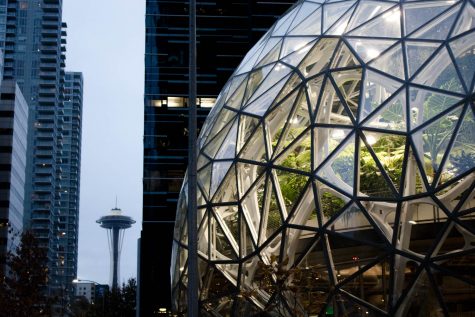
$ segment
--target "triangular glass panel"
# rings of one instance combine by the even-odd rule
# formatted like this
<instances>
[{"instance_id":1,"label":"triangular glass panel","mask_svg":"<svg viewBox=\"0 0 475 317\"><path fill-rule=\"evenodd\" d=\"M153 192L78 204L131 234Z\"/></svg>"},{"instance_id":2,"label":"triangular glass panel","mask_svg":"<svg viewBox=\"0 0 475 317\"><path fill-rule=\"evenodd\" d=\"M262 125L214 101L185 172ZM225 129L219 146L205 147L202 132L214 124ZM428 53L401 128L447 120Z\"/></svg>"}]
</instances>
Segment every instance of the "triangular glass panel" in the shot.
<instances>
[{"instance_id":1,"label":"triangular glass panel","mask_svg":"<svg viewBox=\"0 0 475 317\"><path fill-rule=\"evenodd\" d=\"M322 10L320 6L316 11L313 11L310 15L289 31L289 35L321 35Z\"/></svg>"},{"instance_id":2,"label":"triangular glass panel","mask_svg":"<svg viewBox=\"0 0 475 317\"><path fill-rule=\"evenodd\" d=\"M246 219L252 236L256 242L257 240L257 236L259 231L261 219L261 215L264 204L265 197L264 196L267 186L266 178L268 177L264 176L259 179L251 189L247 195L244 199L242 199L241 205L243 214ZM243 192L241 195L245 194Z\"/></svg>"},{"instance_id":3,"label":"triangular glass panel","mask_svg":"<svg viewBox=\"0 0 475 317\"><path fill-rule=\"evenodd\" d=\"M381 261L373 265L373 263L367 260L358 258L360 257L355 255L352 259L355 266L354 268L355 272L353 276L348 280L343 282L341 289L366 302L382 310L386 311L388 310L390 289L391 285L390 280L391 275L390 258L385 258Z\"/></svg>"},{"instance_id":4,"label":"triangular glass panel","mask_svg":"<svg viewBox=\"0 0 475 317\"><path fill-rule=\"evenodd\" d=\"M205 155L201 154L199 154L197 162L197 170L199 170L210 162L210 161Z\"/></svg>"},{"instance_id":5,"label":"triangular glass panel","mask_svg":"<svg viewBox=\"0 0 475 317\"><path fill-rule=\"evenodd\" d=\"M455 26L453 31L452 36L456 36L462 33L473 29L475 25L475 11L474 4L469 2L467 2L462 13L461 14Z\"/></svg>"},{"instance_id":6,"label":"triangular glass panel","mask_svg":"<svg viewBox=\"0 0 475 317\"><path fill-rule=\"evenodd\" d=\"M262 257L267 259L267 261L271 263L272 267L274 267L279 264L279 256L281 244L283 240L283 234L279 233L271 240L270 239L267 241L263 241L260 246L265 243L266 245L260 253Z\"/></svg>"},{"instance_id":7,"label":"triangular glass panel","mask_svg":"<svg viewBox=\"0 0 475 317\"><path fill-rule=\"evenodd\" d=\"M272 85L268 91L263 91L261 95L255 99L253 97L253 101L247 105L244 109L245 112L256 115L261 116L267 111L275 100L277 95L278 95L282 88L287 82L289 77L287 76L282 79L273 86Z\"/></svg>"},{"instance_id":8,"label":"triangular glass panel","mask_svg":"<svg viewBox=\"0 0 475 317\"><path fill-rule=\"evenodd\" d=\"M294 32L293 33L294 28L298 27L305 19L310 18L310 19L316 14L315 11L322 6L318 3L308 2L304 2L300 7L298 12L289 29L290 30L289 34L293 34Z\"/></svg>"},{"instance_id":9,"label":"triangular glass panel","mask_svg":"<svg viewBox=\"0 0 475 317\"><path fill-rule=\"evenodd\" d=\"M287 126L289 125L288 120L294 106L297 96L299 96L299 91L296 90L285 100L280 104L273 108L271 112L266 116L265 121L265 125L266 135L268 138L268 142L272 148L272 155L277 147L282 136L286 133L284 129L289 129Z\"/></svg>"},{"instance_id":10,"label":"triangular glass panel","mask_svg":"<svg viewBox=\"0 0 475 317\"><path fill-rule=\"evenodd\" d=\"M242 263L242 268L240 276L240 285L241 289L247 291L251 291L255 289L262 280L261 277L267 276L267 271L265 267L265 263L261 260L259 256L256 255L251 257ZM250 298L254 299L253 297Z\"/></svg>"},{"instance_id":11,"label":"triangular glass panel","mask_svg":"<svg viewBox=\"0 0 475 317\"><path fill-rule=\"evenodd\" d=\"M475 235L475 229L472 229L472 227L467 220L473 219L474 213L472 212L467 213L467 211L475 211L473 207L475 196L474 197L475 191L474 193L470 187L471 183L463 180L460 182L451 183L450 185L446 186L439 186L438 190L436 195L442 205L450 212L454 212L463 213L463 217L459 215L458 220L464 224L464 229L468 230Z\"/></svg>"},{"instance_id":12,"label":"triangular glass panel","mask_svg":"<svg viewBox=\"0 0 475 317\"><path fill-rule=\"evenodd\" d=\"M289 218L289 223L296 225L309 227L315 229L319 228L317 218L317 211L315 203L315 198L313 190L309 187L305 192L297 206Z\"/></svg>"},{"instance_id":13,"label":"triangular glass panel","mask_svg":"<svg viewBox=\"0 0 475 317\"><path fill-rule=\"evenodd\" d=\"M356 10L354 13L348 26L348 30L352 30L364 23L372 19L377 15L395 5L389 2L387 3L380 1L366 1L364 2L359 2Z\"/></svg>"},{"instance_id":14,"label":"triangular glass panel","mask_svg":"<svg viewBox=\"0 0 475 317\"><path fill-rule=\"evenodd\" d=\"M413 82L420 84L452 92L463 92L462 85L458 77L456 70L448 53L446 48L444 46L422 70L415 78Z\"/></svg>"},{"instance_id":15,"label":"triangular glass panel","mask_svg":"<svg viewBox=\"0 0 475 317\"><path fill-rule=\"evenodd\" d=\"M443 1L428 1L426 2L419 2L407 3L403 4L404 17L405 25L405 35L412 33L416 29L427 23L439 14L450 7L451 3Z\"/></svg>"},{"instance_id":16,"label":"triangular glass panel","mask_svg":"<svg viewBox=\"0 0 475 317\"><path fill-rule=\"evenodd\" d=\"M300 136L298 141L293 142L298 136L293 134L300 133L296 131L292 131L292 128L289 128L285 135L285 139L281 140L281 144L279 148L283 150L278 152L277 157L274 164L288 168L301 171L310 172L311 168L311 135L310 130Z\"/></svg>"},{"instance_id":17,"label":"triangular glass panel","mask_svg":"<svg viewBox=\"0 0 475 317\"><path fill-rule=\"evenodd\" d=\"M332 298L328 303L324 310L325 315L321 316L356 316L375 317L383 315L379 312L374 312L369 308L354 299L343 290L339 290L339 292L334 294Z\"/></svg>"},{"instance_id":18,"label":"triangular glass panel","mask_svg":"<svg viewBox=\"0 0 475 317\"><path fill-rule=\"evenodd\" d=\"M235 157L236 151L236 141L238 126L238 120L235 120L227 135L222 144L215 157L215 159L232 159Z\"/></svg>"},{"instance_id":19,"label":"triangular glass panel","mask_svg":"<svg viewBox=\"0 0 475 317\"><path fill-rule=\"evenodd\" d=\"M230 167L233 162L231 161L219 161L213 163L211 182L210 191L210 196L213 196L216 191L221 184Z\"/></svg>"},{"instance_id":20,"label":"triangular glass panel","mask_svg":"<svg viewBox=\"0 0 475 317\"><path fill-rule=\"evenodd\" d=\"M353 36L359 36L393 38L401 38L400 25L400 12L399 7L396 6L396 8L388 10L376 17L372 20L359 26L359 27L348 33Z\"/></svg>"},{"instance_id":21,"label":"triangular glass panel","mask_svg":"<svg viewBox=\"0 0 475 317\"><path fill-rule=\"evenodd\" d=\"M377 158L385 170L386 174L388 175L396 189L399 190L401 180L406 143L406 136L398 134L387 134L371 132L372 133L365 132L366 138L373 150Z\"/></svg>"},{"instance_id":22,"label":"triangular glass panel","mask_svg":"<svg viewBox=\"0 0 475 317\"><path fill-rule=\"evenodd\" d=\"M406 303L403 304L404 310L411 314L416 313L420 316L444 316L444 310L441 305L437 296L436 291L439 287L431 282L427 275L426 271L424 270L419 277L416 282L410 294L412 295L406 298ZM402 306L400 309L403 310Z\"/></svg>"},{"instance_id":23,"label":"triangular glass panel","mask_svg":"<svg viewBox=\"0 0 475 317\"><path fill-rule=\"evenodd\" d=\"M257 60L261 52L270 36L268 35L262 37L256 44L246 55L241 63L238 67L235 72L235 75L242 74L251 71Z\"/></svg>"},{"instance_id":24,"label":"triangular glass panel","mask_svg":"<svg viewBox=\"0 0 475 317\"><path fill-rule=\"evenodd\" d=\"M322 38L316 44L310 51L305 58L300 64L299 69L305 77L310 77L319 73L327 69L329 64L330 60L329 56L332 56L338 42L338 39L330 38Z\"/></svg>"},{"instance_id":25,"label":"triangular glass panel","mask_svg":"<svg viewBox=\"0 0 475 317\"><path fill-rule=\"evenodd\" d=\"M439 40L445 40L454 22L458 12L460 8L460 4L455 7L447 12L443 14L417 31L408 37L411 38L420 39Z\"/></svg>"},{"instance_id":26,"label":"triangular glass panel","mask_svg":"<svg viewBox=\"0 0 475 317\"><path fill-rule=\"evenodd\" d=\"M348 25L355 8L355 6L351 8L340 18L326 31L326 35L340 35L344 34L347 30Z\"/></svg>"},{"instance_id":27,"label":"triangular glass panel","mask_svg":"<svg viewBox=\"0 0 475 317\"><path fill-rule=\"evenodd\" d=\"M285 147L286 147L304 132L307 128L310 125L311 121L308 108L309 109L306 96L302 90L298 98L291 115L287 124L286 130L283 132L278 145L277 148L273 147L274 151L273 158ZM308 149L310 149L310 142L307 143Z\"/></svg>"},{"instance_id":28,"label":"triangular glass panel","mask_svg":"<svg viewBox=\"0 0 475 317\"><path fill-rule=\"evenodd\" d=\"M250 97L246 103L248 104L255 100L263 94L270 90L274 86L278 86L277 82L278 83L282 82L282 79L286 78L291 70L290 68L285 65L278 63L276 63L271 71L254 91L252 95L246 95ZM248 89L249 91L249 86Z\"/></svg>"},{"instance_id":29,"label":"triangular glass panel","mask_svg":"<svg viewBox=\"0 0 475 317\"><path fill-rule=\"evenodd\" d=\"M465 262L457 263L452 259L450 259L443 264L449 262L448 266L454 266L450 268L454 273L450 274L446 271L441 271L434 269L430 270L434 276L435 280L439 282L440 284L438 288L445 303L450 316L454 316L466 314L473 314L474 310L472 303L473 303L473 293L475 277L471 268L474 262L467 262L468 259L464 259ZM470 258L473 260L473 254ZM456 298L453 294L457 294Z\"/></svg>"},{"instance_id":30,"label":"triangular glass panel","mask_svg":"<svg viewBox=\"0 0 475 317\"><path fill-rule=\"evenodd\" d=\"M361 84L362 70L358 68L359 69L355 69L344 71L331 72L331 75L335 82L336 86L339 90L342 97L352 114L355 119L357 118L360 96L360 88Z\"/></svg>"},{"instance_id":31,"label":"triangular glass panel","mask_svg":"<svg viewBox=\"0 0 475 317\"><path fill-rule=\"evenodd\" d=\"M404 79L404 67L402 45L398 44L369 63L369 67L370 66L383 72L388 74L399 78Z\"/></svg>"},{"instance_id":32,"label":"triangular glass panel","mask_svg":"<svg viewBox=\"0 0 475 317\"><path fill-rule=\"evenodd\" d=\"M286 56L281 57L281 61L285 63L293 66L297 66L307 54L310 50L315 44L318 40L314 40L297 50L292 52Z\"/></svg>"},{"instance_id":33,"label":"triangular glass panel","mask_svg":"<svg viewBox=\"0 0 475 317\"><path fill-rule=\"evenodd\" d=\"M400 255L394 255L394 278L395 282L394 291L393 295L396 300L400 300L402 295L403 291L408 289L415 281L419 276L420 269L421 264L419 262Z\"/></svg>"},{"instance_id":34,"label":"triangular glass panel","mask_svg":"<svg viewBox=\"0 0 475 317\"><path fill-rule=\"evenodd\" d=\"M233 108L238 109L240 108L244 94L244 93L246 89L248 76L246 75L240 75L235 77L234 77L230 85L230 87L228 93L226 97L226 105Z\"/></svg>"},{"instance_id":35,"label":"triangular glass panel","mask_svg":"<svg viewBox=\"0 0 475 317\"><path fill-rule=\"evenodd\" d=\"M422 64L426 62L439 46L439 43L428 42L424 42L406 41L406 50L408 69L408 78L412 77Z\"/></svg>"},{"instance_id":36,"label":"triangular glass panel","mask_svg":"<svg viewBox=\"0 0 475 317\"><path fill-rule=\"evenodd\" d=\"M360 65L357 59L356 58L344 42L341 42L337 51L333 59L331 68L342 68L349 67L358 66Z\"/></svg>"},{"instance_id":37,"label":"triangular glass panel","mask_svg":"<svg viewBox=\"0 0 475 317\"><path fill-rule=\"evenodd\" d=\"M256 248L255 241L252 237L251 231L248 226L246 221L242 215L241 214L240 220L241 218L240 225L240 238L241 256L244 257L251 254L255 252Z\"/></svg>"},{"instance_id":38,"label":"triangular glass panel","mask_svg":"<svg viewBox=\"0 0 475 317\"><path fill-rule=\"evenodd\" d=\"M230 130L235 124L237 121L234 117L231 122L215 135L210 135L210 136L207 141L207 143L201 150L201 152L212 158L215 156L220 149L227 135Z\"/></svg>"},{"instance_id":39,"label":"triangular glass panel","mask_svg":"<svg viewBox=\"0 0 475 317\"><path fill-rule=\"evenodd\" d=\"M226 178L222 182L219 186L219 188L213 198L213 202L218 203L233 202L237 202L239 199L237 190L236 171L234 165L230 170Z\"/></svg>"},{"instance_id":40,"label":"triangular glass panel","mask_svg":"<svg viewBox=\"0 0 475 317\"><path fill-rule=\"evenodd\" d=\"M355 158L354 156L355 152L355 140L353 134L342 146L335 151L327 162L317 170L317 175L331 184L352 195L353 195Z\"/></svg>"},{"instance_id":41,"label":"triangular glass panel","mask_svg":"<svg viewBox=\"0 0 475 317\"><path fill-rule=\"evenodd\" d=\"M451 149L439 181L439 185L443 184L450 179L455 178L468 171L475 168L475 117L471 109L472 108L467 108L466 112L461 125L459 129L453 145Z\"/></svg>"},{"instance_id":42,"label":"triangular glass panel","mask_svg":"<svg viewBox=\"0 0 475 317\"><path fill-rule=\"evenodd\" d=\"M282 58L290 54L291 53L298 51L304 48L311 42L316 39L313 37L305 36L307 37L286 37L284 40L281 51L280 56Z\"/></svg>"},{"instance_id":43,"label":"triangular glass panel","mask_svg":"<svg viewBox=\"0 0 475 317\"><path fill-rule=\"evenodd\" d=\"M229 129L231 126L230 122L235 118L236 114L236 112L223 108L221 110L217 116L215 121L210 129L208 136L204 142L203 140L203 144L209 144L211 139L216 139L219 132L224 129ZM213 158L214 154L210 156ZM225 134L228 132L224 132ZM203 146L200 147L203 148Z\"/></svg>"},{"instance_id":44,"label":"triangular glass panel","mask_svg":"<svg viewBox=\"0 0 475 317\"><path fill-rule=\"evenodd\" d=\"M466 87L471 87L472 81L474 77L475 69L475 32L472 33L457 39L450 43L450 46L454 54L456 63L460 72L465 83Z\"/></svg>"},{"instance_id":45,"label":"triangular glass panel","mask_svg":"<svg viewBox=\"0 0 475 317\"><path fill-rule=\"evenodd\" d=\"M335 282L338 284L342 283L352 275L361 271L362 267L357 264L367 263L387 254L387 250L384 249L384 244L376 246L374 245L381 240L372 229L362 222L366 227L356 228L350 228L346 231L342 231L338 226L332 225L327 228L327 235L330 249L329 251L330 255L333 259ZM341 223L344 225L344 219ZM357 217L356 213L353 217ZM378 239L372 241L370 239ZM362 221L365 221L363 216ZM354 240L355 237L359 240Z\"/></svg>"},{"instance_id":46,"label":"triangular glass panel","mask_svg":"<svg viewBox=\"0 0 475 317\"><path fill-rule=\"evenodd\" d=\"M238 133L236 152L240 153L239 152L244 145L248 140L249 138L254 132L259 124L260 124L260 120L254 117L248 116L241 114L239 118L239 135Z\"/></svg>"},{"instance_id":47,"label":"triangular glass panel","mask_svg":"<svg viewBox=\"0 0 475 317\"><path fill-rule=\"evenodd\" d=\"M228 277L225 276L221 270L217 268L212 269L210 268L207 275L204 279L203 284L208 286L205 298L209 299L219 299L220 302L227 295L235 293L237 290L236 286L230 281ZM217 308L218 305L215 304Z\"/></svg>"},{"instance_id":48,"label":"triangular glass panel","mask_svg":"<svg viewBox=\"0 0 475 317\"><path fill-rule=\"evenodd\" d=\"M199 214L203 216L202 217L198 223L200 223L200 225L198 231L198 244L197 246L199 254L204 257L207 258L209 257L209 234L208 236L209 230L209 212L206 208L202 208L198 210Z\"/></svg>"},{"instance_id":49,"label":"triangular glass panel","mask_svg":"<svg viewBox=\"0 0 475 317\"><path fill-rule=\"evenodd\" d=\"M405 90L401 90L400 92L389 101L383 107L376 111L374 113L364 124L365 127L371 127L391 131L400 131L405 132L407 129L406 122L407 118L406 111L406 95Z\"/></svg>"},{"instance_id":50,"label":"triangular glass panel","mask_svg":"<svg viewBox=\"0 0 475 317\"><path fill-rule=\"evenodd\" d=\"M211 177L212 164L210 164L198 171L197 175L197 179L199 183L203 189L206 197L209 197L210 181L211 180L210 175Z\"/></svg>"},{"instance_id":51,"label":"triangular glass panel","mask_svg":"<svg viewBox=\"0 0 475 317\"><path fill-rule=\"evenodd\" d=\"M384 175L386 173L379 168L373 156L370 152L365 143L361 138L360 143L360 150L359 191L364 196L368 196L374 198L393 198L394 196L393 187L391 183L390 185ZM365 132L366 141L368 145L377 144L377 135L374 133ZM402 155L404 155L403 151Z\"/></svg>"},{"instance_id":52,"label":"triangular glass panel","mask_svg":"<svg viewBox=\"0 0 475 317\"><path fill-rule=\"evenodd\" d=\"M314 129L314 166L317 167L334 151L336 147L340 145L343 140L347 137L349 133L354 131L350 129L336 128L318 127Z\"/></svg>"},{"instance_id":53,"label":"triangular glass panel","mask_svg":"<svg viewBox=\"0 0 475 317\"><path fill-rule=\"evenodd\" d=\"M262 126L260 124L253 134L248 140L244 146L239 154L239 158L252 161L259 162L267 162L267 157L266 148L264 135Z\"/></svg>"},{"instance_id":54,"label":"triangular glass panel","mask_svg":"<svg viewBox=\"0 0 475 317\"><path fill-rule=\"evenodd\" d=\"M203 193L203 189L198 184L197 189L197 204L198 208L200 206L206 205L207 202L205 198L205 193Z\"/></svg>"},{"instance_id":55,"label":"triangular glass panel","mask_svg":"<svg viewBox=\"0 0 475 317\"><path fill-rule=\"evenodd\" d=\"M264 173L265 169L263 166L246 163L239 163L238 161L237 166L238 193L240 198L241 198L246 194L249 189L262 174Z\"/></svg>"},{"instance_id":56,"label":"triangular glass panel","mask_svg":"<svg viewBox=\"0 0 475 317\"><path fill-rule=\"evenodd\" d=\"M282 36L286 34L296 15L299 10L301 5L298 5L293 8L278 20L272 32L273 37L274 36Z\"/></svg>"},{"instance_id":57,"label":"triangular glass panel","mask_svg":"<svg viewBox=\"0 0 475 317\"><path fill-rule=\"evenodd\" d=\"M245 98L243 99L243 103L244 102L250 98L254 93L260 85L267 77L268 75L275 66L277 64L271 64L256 69L250 73L246 88Z\"/></svg>"},{"instance_id":58,"label":"triangular glass panel","mask_svg":"<svg viewBox=\"0 0 475 317\"><path fill-rule=\"evenodd\" d=\"M210 217L210 239L211 243L210 258L212 260L233 260L237 259L238 249L238 245L236 245L235 241L232 241L228 238L233 235L231 233L227 228L223 229L219 220L214 217Z\"/></svg>"},{"instance_id":59,"label":"triangular glass panel","mask_svg":"<svg viewBox=\"0 0 475 317\"><path fill-rule=\"evenodd\" d=\"M284 249L288 250L285 256L289 258L285 260L287 267L295 266L296 262L304 255L302 253L306 252L315 244L315 240L320 240L319 235L315 231L296 228L291 228L285 229L285 242ZM290 277L293 272L289 272Z\"/></svg>"},{"instance_id":60,"label":"triangular glass panel","mask_svg":"<svg viewBox=\"0 0 475 317\"><path fill-rule=\"evenodd\" d=\"M330 223L326 224L327 229L333 233L337 233L342 236L348 239L364 242L368 242L372 245L377 245L384 247L387 240L374 228L367 215L354 203L353 203L343 211Z\"/></svg>"},{"instance_id":61,"label":"triangular glass panel","mask_svg":"<svg viewBox=\"0 0 475 317\"><path fill-rule=\"evenodd\" d=\"M465 241L471 239L465 239L463 233L467 233L463 228L457 225L453 222L451 222L443 235L441 239L437 244L433 253L432 254L432 258L443 255L448 254L453 255L451 254L463 251L467 251L474 248L469 241Z\"/></svg>"},{"instance_id":62,"label":"triangular glass panel","mask_svg":"<svg viewBox=\"0 0 475 317\"><path fill-rule=\"evenodd\" d=\"M294 72L294 73L290 74L289 77L283 79L286 80L285 84L279 93L271 107L272 110L277 105L278 105L284 100L288 98L294 91L298 90L299 86L302 84L302 80L298 74Z\"/></svg>"},{"instance_id":63,"label":"triangular glass panel","mask_svg":"<svg viewBox=\"0 0 475 317\"><path fill-rule=\"evenodd\" d=\"M338 192L334 189L322 183L317 181L316 184L317 188L319 209L321 214L322 220L322 224L325 225L328 221L330 219L341 212L344 206L346 206L350 199L346 196Z\"/></svg>"},{"instance_id":64,"label":"triangular glass panel","mask_svg":"<svg viewBox=\"0 0 475 317\"><path fill-rule=\"evenodd\" d=\"M430 183L423 177L415 157L412 151L410 151L407 162L406 169L405 181L403 195L406 196L411 196L416 194L427 193L428 189L426 182ZM430 175L432 180L433 174ZM424 161L421 162L424 164Z\"/></svg>"},{"instance_id":65,"label":"triangular glass panel","mask_svg":"<svg viewBox=\"0 0 475 317\"><path fill-rule=\"evenodd\" d=\"M409 92L410 97L411 121L411 130L423 124L431 119L435 116L453 106L462 99L461 98L434 92L432 91L418 88L410 87Z\"/></svg>"},{"instance_id":66,"label":"triangular glass panel","mask_svg":"<svg viewBox=\"0 0 475 317\"><path fill-rule=\"evenodd\" d=\"M269 198L268 206L266 211L264 211L263 218L265 221L266 227L261 229L261 234L263 235L259 241L263 241L269 238L278 230L282 227L282 221L283 223L282 214L280 208L280 204L274 189L268 196ZM273 188L273 186L270 187Z\"/></svg>"},{"instance_id":67,"label":"triangular glass panel","mask_svg":"<svg viewBox=\"0 0 475 317\"><path fill-rule=\"evenodd\" d=\"M270 38L267 44L268 45L274 45L268 49L269 48L265 47L262 53L259 61L256 65L256 67L258 67L269 64L275 62L279 59L279 56L281 48L283 41L279 38Z\"/></svg>"},{"instance_id":68,"label":"triangular glass panel","mask_svg":"<svg viewBox=\"0 0 475 317\"><path fill-rule=\"evenodd\" d=\"M450 138L453 135L456 124L460 117L462 108L458 106L458 108L422 129L413 134L412 138L417 151L417 154L423 163L426 175L430 184L434 179L434 177L439 170L440 164L449 144Z\"/></svg>"},{"instance_id":69,"label":"triangular glass panel","mask_svg":"<svg viewBox=\"0 0 475 317\"><path fill-rule=\"evenodd\" d=\"M324 124L353 125L352 116L347 108L344 104L340 99L331 81L327 78L324 88L320 102L317 105L316 122Z\"/></svg>"},{"instance_id":70,"label":"triangular glass panel","mask_svg":"<svg viewBox=\"0 0 475 317\"><path fill-rule=\"evenodd\" d=\"M226 206L219 206L213 208L214 212L220 223L223 228L227 228L225 230L228 240L237 245L239 244L239 220L238 205L228 205Z\"/></svg>"},{"instance_id":71,"label":"triangular glass panel","mask_svg":"<svg viewBox=\"0 0 475 317\"><path fill-rule=\"evenodd\" d=\"M281 193L284 204L286 208L286 214L290 213L292 209L298 201L303 192L307 190L312 190L311 186L308 181L310 177L300 174L294 173L284 170L274 169L279 188Z\"/></svg>"},{"instance_id":72,"label":"triangular glass panel","mask_svg":"<svg viewBox=\"0 0 475 317\"><path fill-rule=\"evenodd\" d=\"M354 4L354 1L345 1L341 2L328 4L324 4L323 7L323 32L326 32L336 21L342 17L345 12Z\"/></svg>"},{"instance_id":73,"label":"triangular glass panel","mask_svg":"<svg viewBox=\"0 0 475 317\"><path fill-rule=\"evenodd\" d=\"M363 94L361 102L362 106L360 117L360 122L364 119L383 103L391 97L402 85L401 83L388 77L367 69L363 90ZM403 105L405 106L405 102Z\"/></svg>"},{"instance_id":74,"label":"triangular glass panel","mask_svg":"<svg viewBox=\"0 0 475 317\"><path fill-rule=\"evenodd\" d=\"M330 281L328 272L328 268L326 264L320 239L319 238L298 265L298 266L291 269L292 272L290 288L296 290L295 293L297 300L305 312L311 316L319 316L320 312L325 306L330 288Z\"/></svg>"},{"instance_id":75,"label":"triangular glass panel","mask_svg":"<svg viewBox=\"0 0 475 317\"><path fill-rule=\"evenodd\" d=\"M322 87L324 78L324 76L323 75L311 79L307 82L305 87L306 87L308 97L310 104L310 109L312 113L312 116L314 116L314 110L315 110Z\"/></svg>"},{"instance_id":76,"label":"triangular glass panel","mask_svg":"<svg viewBox=\"0 0 475 317\"><path fill-rule=\"evenodd\" d=\"M371 39L351 38L347 38L348 42L361 59L366 63L378 57L381 53L385 51L391 46L397 42L395 40L377 39Z\"/></svg>"}]
</instances>

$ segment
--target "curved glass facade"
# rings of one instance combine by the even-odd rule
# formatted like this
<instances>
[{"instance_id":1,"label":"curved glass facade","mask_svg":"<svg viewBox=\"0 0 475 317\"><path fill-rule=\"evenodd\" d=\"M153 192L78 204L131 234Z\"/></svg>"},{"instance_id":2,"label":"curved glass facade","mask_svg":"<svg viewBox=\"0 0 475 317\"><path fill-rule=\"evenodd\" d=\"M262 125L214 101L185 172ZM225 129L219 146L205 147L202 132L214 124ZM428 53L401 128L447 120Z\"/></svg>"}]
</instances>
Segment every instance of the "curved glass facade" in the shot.
<instances>
[{"instance_id":1,"label":"curved glass facade","mask_svg":"<svg viewBox=\"0 0 475 317\"><path fill-rule=\"evenodd\" d=\"M474 99L475 41L475 7L472 1L359 1L298 1L250 51L223 89L200 134L198 166L198 196L200 303L203 316L251 316L265 313L271 316L457 316L475 313L475 110ZM178 314L186 311L187 261L186 180L178 204L172 267L173 305Z\"/></svg>"}]
</instances>

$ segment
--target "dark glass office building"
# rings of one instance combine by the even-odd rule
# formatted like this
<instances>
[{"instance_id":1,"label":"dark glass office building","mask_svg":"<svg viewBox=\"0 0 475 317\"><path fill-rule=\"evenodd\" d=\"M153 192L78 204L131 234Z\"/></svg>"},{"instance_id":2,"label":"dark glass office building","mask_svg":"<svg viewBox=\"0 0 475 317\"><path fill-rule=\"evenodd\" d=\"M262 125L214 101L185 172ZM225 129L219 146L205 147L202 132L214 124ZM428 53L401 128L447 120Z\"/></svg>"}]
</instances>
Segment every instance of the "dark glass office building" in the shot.
<instances>
[{"instance_id":1,"label":"dark glass office building","mask_svg":"<svg viewBox=\"0 0 475 317\"><path fill-rule=\"evenodd\" d=\"M188 1L157 1L147 0L146 13L145 93L144 100L144 167L143 190L143 220L141 238L139 244L139 304L140 316L149 316L159 313L161 308L170 309L170 259L177 200L187 165L187 139L188 51ZM201 126L222 87L246 53L275 21L284 12L292 5L294 1L274 0L253 1L249 0L219 0L214 2L204 1L197 1L197 46L198 125Z\"/></svg>"}]
</instances>

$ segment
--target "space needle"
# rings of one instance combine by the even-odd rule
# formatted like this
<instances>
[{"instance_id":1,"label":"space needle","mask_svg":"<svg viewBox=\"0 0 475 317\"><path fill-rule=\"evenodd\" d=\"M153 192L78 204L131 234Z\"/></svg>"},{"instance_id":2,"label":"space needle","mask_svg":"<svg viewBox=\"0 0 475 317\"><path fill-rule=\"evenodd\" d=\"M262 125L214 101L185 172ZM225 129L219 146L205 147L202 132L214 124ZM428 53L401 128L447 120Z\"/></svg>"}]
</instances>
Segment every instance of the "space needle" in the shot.
<instances>
[{"instance_id":1,"label":"space needle","mask_svg":"<svg viewBox=\"0 0 475 317\"><path fill-rule=\"evenodd\" d=\"M106 215L102 217L98 220L96 222L100 224L101 227L107 229L108 238L110 253L111 275L110 277L111 281L110 283L113 289L118 288L119 274L119 270L120 256L125 229L129 228L136 222L131 217L123 215L122 210L116 207L110 210L110 214Z\"/></svg>"}]
</instances>

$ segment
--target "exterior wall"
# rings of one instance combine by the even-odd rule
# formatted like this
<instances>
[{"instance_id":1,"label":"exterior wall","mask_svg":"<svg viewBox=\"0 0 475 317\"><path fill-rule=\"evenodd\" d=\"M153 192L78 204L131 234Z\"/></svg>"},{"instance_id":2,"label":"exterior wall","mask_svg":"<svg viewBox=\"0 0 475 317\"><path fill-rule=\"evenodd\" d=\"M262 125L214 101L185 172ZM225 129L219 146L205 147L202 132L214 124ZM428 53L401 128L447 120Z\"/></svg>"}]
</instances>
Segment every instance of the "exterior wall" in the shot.
<instances>
[{"instance_id":1,"label":"exterior wall","mask_svg":"<svg viewBox=\"0 0 475 317\"><path fill-rule=\"evenodd\" d=\"M19 239L12 239L12 235L21 232L23 228L23 209L26 159L27 135L28 106L19 89L16 85L14 81L3 81L0 88L0 201L0 255L4 255L6 251L16 248Z\"/></svg>"},{"instance_id":2,"label":"exterior wall","mask_svg":"<svg viewBox=\"0 0 475 317\"><path fill-rule=\"evenodd\" d=\"M78 246L79 202L81 143L82 109L83 83L82 73L76 72L66 72L64 87L64 93L63 112L58 117L58 121L62 122L62 150L59 155L57 163L58 167L61 171L61 179L59 182L59 209L60 213L59 220L60 239L59 254L59 264L62 271L60 275L62 279L62 284L66 286L72 293L73 287L71 281L77 277Z\"/></svg>"},{"instance_id":3,"label":"exterior wall","mask_svg":"<svg viewBox=\"0 0 475 317\"><path fill-rule=\"evenodd\" d=\"M96 290L95 283L89 282L78 282L75 287L76 291L75 290L75 295L78 297L84 297L90 302L88 303L93 303L95 296Z\"/></svg>"},{"instance_id":4,"label":"exterior wall","mask_svg":"<svg viewBox=\"0 0 475 317\"><path fill-rule=\"evenodd\" d=\"M52 294L67 298L72 290L72 281L77 265L77 207L63 206L66 201L72 205L71 195L66 194L59 179L63 177L63 150L69 153L64 147L69 138L63 135L63 131L67 131L70 126L65 123L69 115L65 115L63 86L64 82L66 24L62 23L62 0L30 0L20 1L0 1L0 18L3 7L7 6L7 20L4 32L0 22L0 40L5 35L4 79L15 79L29 105L28 125L29 129L28 138L24 211L24 225L33 231L43 247L47 249L49 273L50 271L48 290ZM72 208L76 219L70 218L69 213ZM64 176L70 177L69 170Z\"/></svg>"},{"instance_id":5,"label":"exterior wall","mask_svg":"<svg viewBox=\"0 0 475 317\"><path fill-rule=\"evenodd\" d=\"M143 217L138 288L141 295L139 306L140 316L148 316L162 308L170 308L170 258L177 200L187 163L187 102L186 97L188 93L188 1L147 1L146 27L144 140ZM233 1L222 0L211 3L197 0L198 74L197 78L198 96L198 126L201 127L220 90L244 55L281 14L290 7L293 1L253 1L247 0Z\"/></svg>"}]
</instances>

